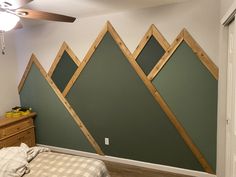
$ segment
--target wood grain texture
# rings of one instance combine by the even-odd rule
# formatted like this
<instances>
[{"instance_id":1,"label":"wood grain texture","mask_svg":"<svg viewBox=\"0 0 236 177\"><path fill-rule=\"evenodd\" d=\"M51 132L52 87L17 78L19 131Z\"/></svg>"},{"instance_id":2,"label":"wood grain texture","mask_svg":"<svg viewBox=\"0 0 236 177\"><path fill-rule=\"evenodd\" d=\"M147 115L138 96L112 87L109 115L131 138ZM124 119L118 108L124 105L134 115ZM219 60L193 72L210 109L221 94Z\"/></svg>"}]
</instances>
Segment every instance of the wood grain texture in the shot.
<instances>
[{"instance_id":1,"label":"wood grain texture","mask_svg":"<svg viewBox=\"0 0 236 177\"><path fill-rule=\"evenodd\" d=\"M75 21L77 19L74 17L58 14L52 13L40 11L29 9L23 9L19 8L21 9L16 9L15 12L16 15L22 18L34 19L45 20L56 21L65 22L69 22L71 23Z\"/></svg>"},{"instance_id":2,"label":"wood grain texture","mask_svg":"<svg viewBox=\"0 0 236 177\"><path fill-rule=\"evenodd\" d=\"M167 115L171 123L174 125L178 132L180 134L184 141L191 150L196 157L199 162L205 170L205 171L209 173L213 173L213 170L205 159L200 151L192 141L190 137L182 126L177 119L173 113L157 91L153 84L151 82L146 76L145 74L135 61L132 54L130 52L118 34L109 22L108 23L108 30L113 37L115 41L118 45L136 72L145 84L158 103L159 103L163 110ZM183 35L183 30L180 37L176 39L176 42L180 43L182 41ZM169 51L173 53L174 49L173 47L173 49Z\"/></svg>"},{"instance_id":3,"label":"wood grain texture","mask_svg":"<svg viewBox=\"0 0 236 177\"><path fill-rule=\"evenodd\" d=\"M142 80L145 84L150 90L151 92L155 92L155 90L156 90L154 86L152 86L152 83L147 80L146 77L146 76L142 70L139 66L134 59L133 55L131 53L122 40L118 34L109 22L108 24L108 28L110 33L114 39L116 43L117 43L121 50L124 54L131 65Z\"/></svg>"},{"instance_id":4,"label":"wood grain texture","mask_svg":"<svg viewBox=\"0 0 236 177\"><path fill-rule=\"evenodd\" d=\"M183 139L188 146L196 157L206 172L214 174L212 173L214 173L212 168L207 161L203 155L197 147L192 141L190 137L179 121L177 119L173 112L170 109L161 96L157 90L155 93L155 99L158 100L159 103L162 108L169 118L172 123L176 128Z\"/></svg>"},{"instance_id":5,"label":"wood grain texture","mask_svg":"<svg viewBox=\"0 0 236 177\"><path fill-rule=\"evenodd\" d=\"M106 24L99 34L98 37L97 37L92 45L86 55L77 69L67 85L62 94L65 98L66 96L69 91L80 74L84 68L91 58L92 55L95 51L97 47L100 43L107 31L107 24Z\"/></svg>"},{"instance_id":6,"label":"wood grain texture","mask_svg":"<svg viewBox=\"0 0 236 177\"><path fill-rule=\"evenodd\" d=\"M35 114L34 112L27 115L15 118L6 118L4 117L0 119L0 148L4 147L15 146L19 146L22 142L27 144L29 147L35 146L35 138L34 127L33 118L35 117L36 113Z\"/></svg>"},{"instance_id":7,"label":"wood grain texture","mask_svg":"<svg viewBox=\"0 0 236 177\"><path fill-rule=\"evenodd\" d=\"M193 52L197 55L199 59L203 64L206 67L216 80L218 80L218 75L219 71L217 66L214 63L204 51L193 38L190 34L186 29L183 29L174 41L166 52L153 69L149 74L148 77L149 80L153 80L160 71L168 61L174 52L176 50L183 40L192 48Z\"/></svg>"},{"instance_id":8,"label":"wood grain texture","mask_svg":"<svg viewBox=\"0 0 236 177\"><path fill-rule=\"evenodd\" d=\"M155 36L154 37L166 52L167 50L168 49L170 45L164 37L156 27L153 23L149 28L145 35L144 36L141 40L140 42L133 53L133 56L135 60L136 60L139 55L144 48L151 37L151 36Z\"/></svg>"},{"instance_id":9,"label":"wood grain texture","mask_svg":"<svg viewBox=\"0 0 236 177\"><path fill-rule=\"evenodd\" d=\"M157 28L154 24L151 25L152 29L152 33L156 40L158 41L165 51L167 51L170 46L170 45L167 40L166 40L162 34Z\"/></svg>"},{"instance_id":10,"label":"wood grain texture","mask_svg":"<svg viewBox=\"0 0 236 177\"><path fill-rule=\"evenodd\" d=\"M153 34L153 30L151 25L148 30L145 34L143 38L142 38L140 42L133 53L133 56L135 60L136 60L140 53L143 49Z\"/></svg>"},{"instance_id":11,"label":"wood grain texture","mask_svg":"<svg viewBox=\"0 0 236 177\"><path fill-rule=\"evenodd\" d=\"M193 142L187 133L168 106L164 101L154 86L151 81L157 74L165 64L176 49L184 39L184 30L180 33L173 43L169 48L158 64L155 67L147 78L145 74L136 62L134 57L124 43L118 34L110 23L111 22L107 22L105 26L98 36L93 44L82 62L68 84L62 95L57 88L53 85L53 81L48 77L48 81L58 95L61 100L70 113L77 123L83 132L95 149L99 154L103 154L101 150L95 142L95 141L88 132L84 125L82 123L79 118L64 97L69 91L72 86L88 62L91 58L92 55L103 38L108 31L112 36L119 47L131 65L142 80L150 92L158 103L162 108L168 117L170 121L174 126L179 134L180 134L184 141L191 150L196 157L199 162L205 170L206 172L213 173L211 168L199 150ZM149 39L148 32L145 40Z\"/></svg>"},{"instance_id":12,"label":"wood grain texture","mask_svg":"<svg viewBox=\"0 0 236 177\"><path fill-rule=\"evenodd\" d=\"M39 62L37 58L36 58L34 54L32 54L30 61L28 65L30 68L33 63L34 63L39 70L42 75L43 76L54 91L55 93L63 104L72 117L83 133L95 150L98 154L103 155L105 155L104 154L99 146L88 130L83 123L79 117L75 112L68 102L64 97L60 91L56 86L52 80L47 74L45 70L44 70L42 66ZM25 79L24 80L24 82L29 72L29 70L28 68ZM24 83L23 81L22 86Z\"/></svg>"},{"instance_id":13,"label":"wood grain texture","mask_svg":"<svg viewBox=\"0 0 236 177\"><path fill-rule=\"evenodd\" d=\"M200 151L193 142L188 134L185 130L169 107L164 101L163 99L154 86L151 82L145 75L139 66L135 66L136 64L135 62L133 67L137 70L136 71L147 87L155 99L161 107L168 117L170 121L174 126L187 145L193 153L199 162L202 166L205 171L209 173L213 173L213 171L212 169Z\"/></svg>"},{"instance_id":14,"label":"wood grain texture","mask_svg":"<svg viewBox=\"0 0 236 177\"><path fill-rule=\"evenodd\" d=\"M113 27L109 21L107 23L108 32L110 33L114 40L117 44L121 50L122 52L130 62L131 59L133 63L134 62L135 62L133 58L133 55L132 54L127 47L116 31Z\"/></svg>"},{"instance_id":15,"label":"wood grain texture","mask_svg":"<svg viewBox=\"0 0 236 177\"><path fill-rule=\"evenodd\" d=\"M71 49L67 44L66 42L63 42L62 47L61 45L60 49L57 54L53 62L53 63L50 68L48 74L49 78L50 76L51 78L54 71L62 56L64 52L67 52L70 57L78 67L80 65L80 61L79 60L72 50Z\"/></svg>"},{"instance_id":16,"label":"wood grain texture","mask_svg":"<svg viewBox=\"0 0 236 177\"><path fill-rule=\"evenodd\" d=\"M187 44L191 47L193 51L198 57L203 64L209 71L214 77L217 81L218 79L218 75L219 71L218 68L206 53L194 39L186 29L183 29L184 35L184 39Z\"/></svg>"},{"instance_id":17,"label":"wood grain texture","mask_svg":"<svg viewBox=\"0 0 236 177\"><path fill-rule=\"evenodd\" d=\"M0 127L8 125L16 122L19 121L25 120L29 118L30 117L34 117L37 115L35 114L37 113L33 112L27 115L23 116L22 115L19 119L19 117L11 118L0 117Z\"/></svg>"},{"instance_id":18,"label":"wood grain texture","mask_svg":"<svg viewBox=\"0 0 236 177\"><path fill-rule=\"evenodd\" d=\"M172 173L168 172L161 171L147 168L130 165L118 163L106 161L104 161L105 164L108 170L111 177L194 177L185 175Z\"/></svg>"},{"instance_id":19,"label":"wood grain texture","mask_svg":"<svg viewBox=\"0 0 236 177\"><path fill-rule=\"evenodd\" d=\"M21 80L18 86L18 92L20 92L23 87L25 81L28 75L31 68L31 66L33 62L34 58L34 54L32 54L32 55L29 62L28 63L25 70Z\"/></svg>"},{"instance_id":20,"label":"wood grain texture","mask_svg":"<svg viewBox=\"0 0 236 177\"><path fill-rule=\"evenodd\" d=\"M180 45L184 38L184 32L183 29L171 45L166 52L159 61L154 67L150 73L149 74L147 78L150 80L153 80L155 77L157 75L167 62L172 54L173 54L177 47Z\"/></svg>"}]
</instances>

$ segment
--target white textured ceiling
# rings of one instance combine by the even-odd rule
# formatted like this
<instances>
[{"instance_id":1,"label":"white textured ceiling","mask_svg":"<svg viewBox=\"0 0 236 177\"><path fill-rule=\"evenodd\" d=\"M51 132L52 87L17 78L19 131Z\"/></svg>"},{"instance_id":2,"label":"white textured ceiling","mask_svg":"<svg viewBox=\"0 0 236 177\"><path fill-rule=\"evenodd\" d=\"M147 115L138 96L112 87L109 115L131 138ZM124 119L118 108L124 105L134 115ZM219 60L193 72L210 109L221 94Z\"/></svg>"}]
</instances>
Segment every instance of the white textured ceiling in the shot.
<instances>
[{"instance_id":1,"label":"white textured ceiling","mask_svg":"<svg viewBox=\"0 0 236 177\"><path fill-rule=\"evenodd\" d=\"M98 15L102 15L111 13L128 11L129 10L140 9L144 8L153 7L169 4L175 3L179 3L185 1L191 1L189 0L34 0L22 8L28 8L43 11L65 15L76 17L78 19L85 17L89 17ZM22 23L24 27L30 27L35 25L44 24L48 23L49 22L38 20L21 19L21 23Z\"/></svg>"},{"instance_id":2,"label":"white textured ceiling","mask_svg":"<svg viewBox=\"0 0 236 177\"><path fill-rule=\"evenodd\" d=\"M45 11L57 13L74 16L74 17L79 18L98 15L129 10L136 9L151 7L180 2L187 0L35 0L28 4L29 8Z\"/></svg>"}]
</instances>

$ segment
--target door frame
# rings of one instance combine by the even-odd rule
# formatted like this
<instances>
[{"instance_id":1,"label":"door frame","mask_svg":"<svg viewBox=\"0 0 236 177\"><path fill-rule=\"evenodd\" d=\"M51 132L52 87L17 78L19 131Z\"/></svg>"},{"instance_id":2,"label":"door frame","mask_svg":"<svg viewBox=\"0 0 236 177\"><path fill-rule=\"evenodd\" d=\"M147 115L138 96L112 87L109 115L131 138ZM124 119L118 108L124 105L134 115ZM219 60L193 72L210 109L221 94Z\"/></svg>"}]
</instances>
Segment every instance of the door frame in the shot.
<instances>
[{"instance_id":1,"label":"door frame","mask_svg":"<svg viewBox=\"0 0 236 177\"><path fill-rule=\"evenodd\" d=\"M223 17L222 16L220 23L221 21L221 25L226 26L228 26L232 20L233 20L236 13L236 1L234 1L228 10Z\"/></svg>"},{"instance_id":2,"label":"door frame","mask_svg":"<svg viewBox=\"0 0 236 177\"><path fill-rule=\"evenodd\" d=\"M233 140L234 136L234 132L233 132L235 120L235 108L236 104L235 91L236 87L235 82L236 77L235 76L236 72L235 71L236 65L235 58L235 54L234 49L235 51L236 25L236 21L231 22L235 22L230 24L228 30L228 50L227 71L227 95L226 122L226 160L225 164L226 168L226 175L224 176L228 177L232 176L232 165L233 167L232 161L232 157L235 153L235 151L232 147L233 144L235 140ZM233 36L231 35L233 32Z\"/></svg>"},{"instance_id":3,"label":"door frame","mask_svg":"<svg viewBox=\"0 0 236 177\"><path fill-rule=\"evenodd\" d=\"M231 162L230 156L232 153L230 146L231 146L231 142L230 137L227 137L229 127L227 118L228 112L228 108L226 108L225 125L225 137L226 141L225 150L225 176L228 177L230 177L229 176L231 172ZM236 20L235 16L236 14L236 2L235 0L228 10L221 20L221 26L222 24L224 28L227 28L227 33L228 31L228 27L230 23L234 20ZM227 58L226 62L228 66L228 58ZM228 53L229 45L227 51L227 57L228 55ZM228 68L227 70L227 76L228 74ZM236 31L235 33L235 38L236 36ZM228 75L226 79L228 80ZM230 39L227 39L227 40L228 41ZM219 167L218 164L217 166ZM228 33L227 36L228 37ZM228 87L228 83L227 86ZM228 88L226 89L228 90ZM235 89L234 87L233 89ZM228 104L228 101L227 102Z\"/></svg>"}]
</instances>

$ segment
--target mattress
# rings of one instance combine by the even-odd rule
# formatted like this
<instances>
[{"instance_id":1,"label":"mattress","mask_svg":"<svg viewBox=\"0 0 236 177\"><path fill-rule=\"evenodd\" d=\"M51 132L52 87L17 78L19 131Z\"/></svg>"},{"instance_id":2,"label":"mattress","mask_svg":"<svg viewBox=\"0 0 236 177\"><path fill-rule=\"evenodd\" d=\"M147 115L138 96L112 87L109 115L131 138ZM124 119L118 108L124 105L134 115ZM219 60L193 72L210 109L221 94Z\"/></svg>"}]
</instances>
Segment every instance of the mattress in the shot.
<instances>
[{"instance_id":1,"label":"mattress","mask_svg":"<svg viewBox=\"0 0 236 177\"><path fill-rule=\"evenodd\" d=\"M24 177L110 177L104 163L102 161L90 158L65 154L58 153L52 152L45 152L38 154L29 164L30 173L24 175Z\"/></svg>"}]
</instances>

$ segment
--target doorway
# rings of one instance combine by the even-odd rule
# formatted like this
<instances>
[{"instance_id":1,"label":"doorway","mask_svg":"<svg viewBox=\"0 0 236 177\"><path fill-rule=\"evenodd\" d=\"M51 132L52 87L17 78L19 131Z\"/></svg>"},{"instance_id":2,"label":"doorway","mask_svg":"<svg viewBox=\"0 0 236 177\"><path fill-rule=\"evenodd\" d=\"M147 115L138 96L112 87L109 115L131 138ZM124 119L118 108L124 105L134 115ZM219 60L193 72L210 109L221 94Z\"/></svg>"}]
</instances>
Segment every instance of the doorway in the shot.
<instances>
[{"instance_id":1,"label":"doorway","mask_svg":"<svg viewBox=\"0 0 236 177\"><path fill-rule=\"evenodd\" d=\"M229 24L228 37L228 51L227 72L227 103L226 122L227 120L226 127L226 177L235 177L236 175L236 24L235 20Z\"/></svg>"}]
</instances>

